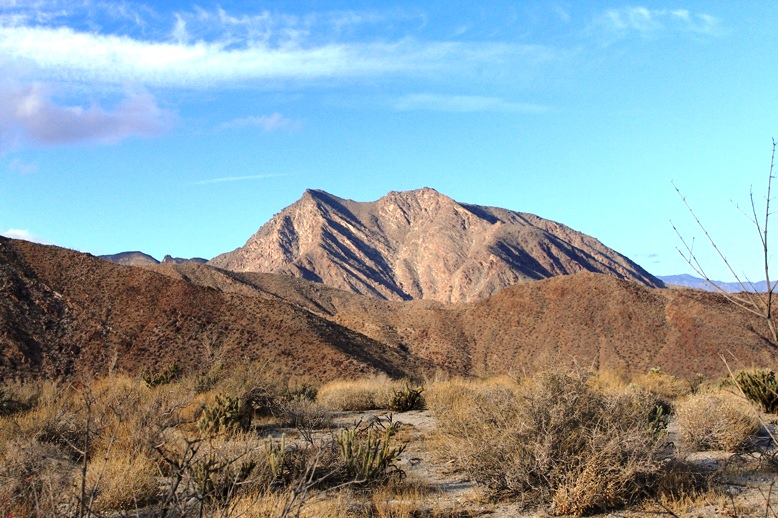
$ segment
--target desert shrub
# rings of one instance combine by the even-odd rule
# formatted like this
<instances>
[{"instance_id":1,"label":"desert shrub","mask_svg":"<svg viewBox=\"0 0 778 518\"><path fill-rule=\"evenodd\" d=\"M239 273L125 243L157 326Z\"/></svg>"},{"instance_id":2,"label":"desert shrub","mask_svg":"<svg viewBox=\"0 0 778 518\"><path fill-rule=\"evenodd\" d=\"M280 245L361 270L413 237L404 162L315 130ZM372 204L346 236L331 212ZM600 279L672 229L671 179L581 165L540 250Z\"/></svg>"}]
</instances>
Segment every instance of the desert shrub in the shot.
<instances>
[{"instance_id":1,"label":"desert shrub","mask_svg":"<svg viewBox=\"0 0 778 518\"><path fill-rule=\"evenodd\" d=\"M282 411L282 402L286 399L282 395L280 388L273 389L262 385L256 385L244 391L240 397L244 402L247 408L250 408L253 414L260 417L278 417Z\"/></svg>"},{"instance_id":2,"label":"desert shrub","mask_svg":"<svg viewBox=\"0 0 778 518\"><path fill-rule=\"evenodd\" d=\"M79 450L85 443L87 435L84 425L84 410L74 391L64 389L58 394L47 394L32 410L16 415L12 421L7 424L10 431L11 427L19 437L35 438L39 442L55 445L75 460L81 456ZM94 431L89 434L94 437Z\"/></svg>"},{"instance_id":3,"label":"desert shrub","mask_svg":"<svg viewBox=\"0 0 778 518\"><path fill-rule=\"evenodd\" d=\"M287 387L286 399L296 401L302 400L315 401L318 393L318 388L305 382L303 382Z\"/></svg>"},{"instance_id":4,"label":"desert shrub","mask_svg":"<svg viewBox=\"0 0 778 518\"><path fill-rule=\"evenodd\" d=\"M258 460L249 456L227 457L212 451L207 455L193 463L190 468L191 486L194 490L197 499L209 504L218 503L223 505L229 502L247 482L257 483L261 479L267 480L267 469L264 477L259 473Z\"/></svg>"},{"instance_id":5,"label":"desert shrub","mask_svg":"<svg viewBox=\"0 0 778 518\"><path fill-rule=\"evenodd\" d=\"M422 394L424 387L414 387L407 381L403 388L393 390L393 394L389 404L389 410L397 412L408 412L406 411L421 409L425 403Z\"/></svg>"},{"instance_id":6,"label":"desert shrub","mask_svg":"<svg viewBox=\"0 0 778 518\"><path fill-rule=\"evenodd\" d=\"M754 369L750 370L740 370L735 373L735 381L747 398L760 405L765 412L772 413L778 412L778 380L774 372L768 369Z\"/></svg>"},{"instance_id":7,"label":"desert shrub","mask_svg":"<svg viewBox=\"0 0 778 518\"><path fill-rule=\"evenodd\" d=\"M405 449L405 444L397 444L396 435L400 426L390 418L385 421L375 419L364 425L361 421L324 437L305 442L287 442L284 436L279 440L266 439L263 461L273 483L265 488L288 489L303 483L321 490L344 484L351 486L372 487L400 477L404 474L397 464L398 457Z\"/></svg>"},{"instance_id":8,"label":"desert shrub","mask_svg":"<svg viewBox=\"0 0 778 518\"><path fill-rule=\"evenodd\" d=\"M683 440L690 446L698 450L720 450L735 451L746 445L750 437L760 431L760 423L754 412L746 402L734 395L725 392L716 394L698 394L690 397L678 405L676 416L680 434Z\"/></svg>"},{"instance_id":9,"label":"desert shrub","mask_svg":"<svg viewBox=\"0 0 778 518\"><path fill-rule=\"evenodd\" d=\"M182 380L183 383L190 385L195 394L201 394L214 389L227 376L222 362L215 362L209 369L207 372L194 374Z\"/></svg>"},{"instance_id":10,"label":"desert shrub","mask_svg":"<svg viewBox=\"0 0 778 518\"><path fill-rule=\"evenodd\" d=\"M161 491L157 479L158 471L155 463L143 456L132 457L122 451L114 451L104 458L90 462L87 471L86 482L93 510L99 512L113 510L133 510L142 508L155 501L159 498ZM80 473L76 473L74 483L79 484Z\"/></svg>"},{"instance_id":11,"label":"desert shrub","mask_svg":"<svg viewBox=\"0 0 778 518\"><path fill-rule=\"evenodd\" d=\"M72 491L72 478L75 471L75 466L67 454L57 445L40 442L33 438L21 437L5 442L0 450L0 516L57 516L74 508L75 501Z\"/></svg>"},{"instance_id":12,"label":"desert shrub","mask_svg":"<svg viewBox=\"0 0 778 518\"><path fill-rule=\"evenodd\" d=\"M656 397L635 389L618 393L605 393L595 390L590 382L590 373L579 369L540 372L519 389L510 386L488 387L459 384L434 394L430 401L440 428L442 451L455 460L474 480L496 496L520 498L524 501L549 501L557 513L581 515L595 510L623 506L636 500L651 489L661 475L664 460L661 454L664 438L662 414L656 411Z\"/></svg>"},{"instance_id":13,"label":"desert shrub","mask_svg":"<svg viewBox=\"0 0 778 518\"><path fill-rule=\"evenodd\" d=\"M692 386L689 381L663 372L657 368L653 368L648 370L645 374L637 374L632 377L632 382L641 389L650 393L667 402L671 402L692 392Z\"/></svg>"},{"instance_id":14,"label":"desert shrub","mask_svg":"<svg viewBox=\"0 0 778 518\"><path fill-rule=\"evenodd\" d=\"M376 409L388 409L395 389L400 385L385 376L378 376L373 378L351 381L334 381L326 384L319 389L316 400L324 407L331 410L350 411L362 411Z\"/></svg>"},{"instance_id":15,"label":"desert shrub","mask_svg":"<svg viewBox=\"0 0 778 518\"><path fill-rule=\"evenodd\" d=\"M13 393L4 388L0 387L0 417L9 415L20 412L25 411L30 409L30 405L23 401L15 397Z\"/></svg>"},{"instance_id":16,"label":"desert shrub","mask_svg":"<svg viewBox=\"0 0 778 518\"><path fill-rule=\"evenodd\" d=\"M315 431L331 428L333 424L331 412L321 407L314 401L306 399L293 399L283 403L281 410L282 424L288 426L295 428L306 441L311 442Z\"/></svg>"}]
</instances>

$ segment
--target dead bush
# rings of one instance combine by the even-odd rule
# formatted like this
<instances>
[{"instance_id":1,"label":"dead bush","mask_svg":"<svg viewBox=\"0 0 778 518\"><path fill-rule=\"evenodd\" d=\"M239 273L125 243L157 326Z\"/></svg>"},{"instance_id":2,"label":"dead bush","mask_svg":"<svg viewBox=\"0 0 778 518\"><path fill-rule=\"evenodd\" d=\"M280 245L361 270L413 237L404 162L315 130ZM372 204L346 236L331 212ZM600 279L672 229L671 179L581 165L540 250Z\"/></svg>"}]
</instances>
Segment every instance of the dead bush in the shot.
<instances>
[{"instance_id":1,"label":"dead bush","mask_svg":"<svg viewBox=\"0 0 778 518\"><path fill-rule=\"evenodd\" d=\"M697 394L680 403L676 411L676 416L680 435L687 445L697 450L717 450L736 451L748 444L750 437L759 432L761 425L753 410L746 401L730 393L721 392L713 394Z\"/></svg>"},{"instance_id":2,"label":"dead bush","mask_svg":"<svg viewBox=\"0 0 778 518\"><path fill-rule=\"evenodd\" d=\"M72 478L75 472L75 465L66 453L55 444L42 443L33 438L21 437L4 443L0 457L0 516L35 516L39 517L56 516L75 509L75 496L72 490Z\"/></svg>"},{"instance_id":3,"label":"dead bush","mask_svg":"<svg viewBox=\"0 0 778 518\"><path fill-rule=\"evenodd\" d=\"M589 372L580 369L545 371L528 380L523 388L456 386L431 398L431 406L439 423L443 448L471 477L495 496L518 498L526 503L542 501L551 503L556 513L581 515L597 510L624 506L638 499L655 486L662 473L664 458L661 453L664 442L663 415L656 410L656 398L636 389L618 393L602 393L591 387Z\"/></svg>"},{"instance_id":4,"label":"dead bush","mask_svg":"<svg viewBox=\"0 0 778 518\"><path fill-rule=\"evenodd\" d=\"M313 401L306 399L293 399L283 403L281 410L282 424L288 426L295 428L307 442L313 442L313 435L316 431L331 428L333 424L331 412L323 408Z\"/></svg>"}]
</instances>

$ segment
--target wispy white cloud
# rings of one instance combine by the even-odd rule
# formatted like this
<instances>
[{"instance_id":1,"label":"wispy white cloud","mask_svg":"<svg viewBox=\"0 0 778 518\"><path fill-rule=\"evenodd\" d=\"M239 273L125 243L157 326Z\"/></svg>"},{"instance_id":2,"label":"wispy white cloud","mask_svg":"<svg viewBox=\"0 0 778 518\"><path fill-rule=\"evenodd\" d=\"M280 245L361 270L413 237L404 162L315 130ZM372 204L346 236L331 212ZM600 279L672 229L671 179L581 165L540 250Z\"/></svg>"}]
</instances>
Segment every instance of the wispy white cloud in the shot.
<instances>
[{"instance_id":1,"label":"wispy white cloud","mask_svg":"<svg viewBox=\"0 0 778 518\"><path fill-rule=\"evenodd\" d=\"M505 112L538 113L548 111L548 107L543 105L526 103L517 103L494 97L453 95L419 94L412 94L400 98L395 104L395 109L404 111L419 110L439 111L461 113L484 112Z\"/></svg>"},{"instance_id":2,"label":"wispy white cloud","mask_svg":"<svg viewBox=\"0 0 778 518\"><path fill-rule=\"evenodd\" d=\"M285 174L264 174L262 175L239 176L227 177L222 177L197 181L192 183L194 185L205 185L209 184L218 183L240 181L256 180L280 177L289 176Z\"/></svg>"},{"instance_id":3,"label":"wispy white cloud","mask_svg":"<svg viewBox=\"0 0 778 518\"><path fill-rule=\"evenodd\" d=\"M170 113L158 107L153 97L147 94L130 96L121 102L112 110L106 110L96 105L85 108L78 106L61 106L52 101L42 85L35 84L27 87L0 89L0 147L4 142L7 149L9 142L25 141L40 145L60 145L87 142L114 143L130 136L159 134L169 126L173 117Z\"/></svg>"},{"instance_id":4,"label":"wispy white cloud","mask_svg":"<svg viewBox=\"0 0 778 518\"><path fill-rule=\"evenodd\" d=\"M300 128L300 122L285 117L281 114L276 112L271 115L251 116L235 119L221 124L216 128L219 130L236 129L250 127L255 127L260 129L262 133L268 133L283 130L295 130Z\"/></svg>"},{"instance_id":5,"label":"wispy white cloud","mask_svg":"<svg viewBox=\"0 0 778 518\"><path fill-rule=\"evenodd\" d=\"M637 34L643 37L655 37L661 34L672 32L684 32L712 36L716 36L722 34L721 23L717 17L704 13L693 13L687 10L651 9L639 6L608 10L595 19L594 26L604 31L606 37L612 39L620 39L632 34Z\"/></svg>"},{"instance_id":6,"label":"wispy white cloud","mask_svg":"<svg viewBox=\"0 0 778 518\"><path fill-rule=\"evenodd\" d=\"M30 164L22 162L20 158L13 158L10 163L8 167L11 172L21 175L27 175L32 174L37 172L39 168L36 164Z\"/></svg>"},{"instance_id":7,"label":"wispy white cloud","mask_svg":"<svg viewBox=\"0 0 778 518\"><path fill-rule=\"evenodd\" d=\"M305 27L292 24L270 31L242 31L238 37L232 37L229 32L194 40L187 21L179 17L167 41L145 40L122 35L80 31L70 27L7 23L0 23L0 61L8 69L23 70L37 79L87 83L101 82L115 85L136 84L151 86L198 88L253 83L269 80L296 80L357 78L399 73L467 72L478 66L495 66L528 64L553 58L554 50L544 46L488 42L422 41L412 38L402 38L398 40L349 41L334 39L323 41L307 34ZM222 11L221 27L240 24Z\"/></svg>"},{"instance_id":8,"label":"wispy white cloud","mask_svg":"<svg viewBox=\"0 0 778 518\"><path fill-rule=\"evenodd\" d=\"M25 240L42 244L51 244L51 243L32 233L28 230L24 229L17 229L11 228L3 232L0 232L0 236L1 235L8 238Z\"/></svg>"},{"instance_id":9,"label":"wispy white cloud","mask_svg":"<svg viewBox=\"0 0 778 518\"><path fill-rule=\"evenodd\" d=\"M558 4L554 4L551 8L560 21L566 23L570 22L571 18L569 11L566 7Z\"/></svg>"}]
</instances>

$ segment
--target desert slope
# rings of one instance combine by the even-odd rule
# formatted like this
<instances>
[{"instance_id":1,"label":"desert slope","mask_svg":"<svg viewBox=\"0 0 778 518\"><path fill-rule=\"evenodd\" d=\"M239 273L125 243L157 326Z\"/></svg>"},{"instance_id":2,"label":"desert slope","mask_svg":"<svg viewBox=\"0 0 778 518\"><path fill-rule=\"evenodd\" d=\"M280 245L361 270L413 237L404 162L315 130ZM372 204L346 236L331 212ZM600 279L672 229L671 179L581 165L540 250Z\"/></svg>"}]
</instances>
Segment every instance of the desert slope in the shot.
<instances>
[{"instance_id":1,"label":"desert slope","mask_svg":"<svg viewBox=\"0 0 778 518\"><path fill-rule=\"evenodd\" d=\"M552 362L577 362L609 370L625 372L644 372L653 366L678 376L725 374L721 354L738 367L776 365L778 349L767 341L768 330L762 321L732 305L719 295L693 290L667 290L650 288L604 275L587 273L512 286L485 300L443 308L413 309L398 305L388 305L375 312L363 308L339 311L334 320L346 326L452 369L481 376L512 372L531 372Z\"/></svg>"},{"instance_id":2,"label":"desert slope","mask_svg":"<svg viewBox=\"0 0 778 518\"><path fill-rule=\"evenodd\" d=\"M473 303L448 304L426 300L399 302L358 295L294 277L273 274L233 272L191 262L134 267L111 264L88 255L54 247L0 238L0 376L68 376L82 372L104 374L110 369L134 372L163 367L175 361L187 371L203 370L217 360L229 365L260 360L285 373L323 380L385 372L393 376L433 374L438 371L478 376L535 371L551 362L577 362L611 370L640 373L653 366L679 376L723 374L724 365L719 355L738 358L737 366L775 366L777 349L767 341L764 323L715 294L685 289L655 289L608 275L587 273L563 276L508 287L493 296Z\"/></svg>"},{"instance_id":3,"label":"desert slope","mask_svg":"<svg viewBox=\"0 0 778 518\"><path fill-rule=\"evenodd\" d=\"M240 248L213 258L208 264L229 270L280 273L318 282L340 289L390 300L426 299L447 302L467 302L483 299L508 286L528 281L581 272L604 273L650 286L663 286L662 282L622 255L593 238L558 223L527 214L496 208L459 203L429 188L392 193L374 202L358 202L342 199L320 190L307 190L301 199L275 216Z\"/></svg>"},{"instance_id":4,"label":"desert slope","mask_svg":"<svg viewBox=\"0 0 778 518\"><path fill-rule=\"evenodd\" d=\"M289 373L321 379L358 376L378 372L400 375L417 373L421 367L415 359L399 350L384 345L287 302L225 292L165 276L143 268L115 265L88 255L68 250L0 237L0 377L19 376L64 376L85 372L104 374L111 368L132 372L163 367L175 362L188 371L201 370L216 361L232 364L250 361L266 361Z\"/></svg>"},{"instance_id":5,"label":"desert slope","mask_svg":"<svg viewBox=\"0 0 778 518\"><path fill-rule=\"evenodd\" d=\"M287 300L399 350L405 350L440 367L463 374L488 375L510 372L530 372L551 362L572 361L623 372L643 372L653 367L681 376L725 374L725 367L719 356L728 357L736 367L776 365L778 349L767 341L768 331L762 321L732 305L719 295L690 289L671 290L651 288L605 275L588 273L559 277L508 287L491 297L474 303L446 304L425 300L402 302L380 300L326 287L321 284L281 275L233 272L198 265L178 266L177 275L224 290L238 290L261 297Z\"/></svg>"}]
</instances>

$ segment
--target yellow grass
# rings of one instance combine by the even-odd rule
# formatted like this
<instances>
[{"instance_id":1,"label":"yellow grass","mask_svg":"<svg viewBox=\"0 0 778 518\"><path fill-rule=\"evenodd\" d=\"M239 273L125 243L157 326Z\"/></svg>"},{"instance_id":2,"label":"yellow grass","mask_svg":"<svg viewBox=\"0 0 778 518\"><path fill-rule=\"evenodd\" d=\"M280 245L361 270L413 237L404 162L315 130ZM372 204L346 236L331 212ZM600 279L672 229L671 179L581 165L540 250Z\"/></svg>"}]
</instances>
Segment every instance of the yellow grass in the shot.
<instances>
[{"instance_id":1,"label":"yellow grass","mask_svg":"<svg viewBox=\"0 0 778 518\"><path fill-rule=\"evenodd\" d=\"M347 411L362 411L376 409L388 409L394 390L400 390L403 386L401 382L392 380L385 376L378 376L370 378L351 381L343 380L329 382L318 389L317 400L320 405L330 410Z\"/></svg>"}]
</instances>

